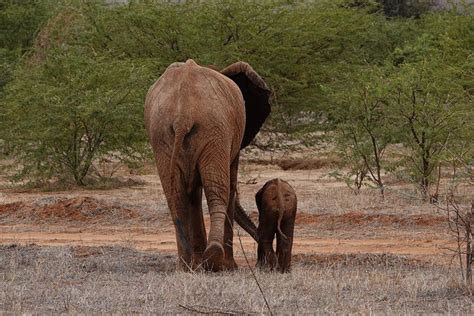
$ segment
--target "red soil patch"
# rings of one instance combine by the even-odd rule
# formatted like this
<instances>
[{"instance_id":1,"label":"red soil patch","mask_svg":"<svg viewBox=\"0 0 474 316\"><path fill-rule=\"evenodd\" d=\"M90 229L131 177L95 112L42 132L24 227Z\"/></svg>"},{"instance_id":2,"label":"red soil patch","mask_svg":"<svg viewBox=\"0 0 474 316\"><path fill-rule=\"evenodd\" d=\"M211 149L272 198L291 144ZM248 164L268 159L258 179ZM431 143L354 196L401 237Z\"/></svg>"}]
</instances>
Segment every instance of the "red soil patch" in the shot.
<instances>
[{"instance_id":1,"label":"red soil patch","mask_svg":"<svg viewBox=\"0 0 474 316\"><path fill-rule=\"evenodd\" d=\"M297 214L296 225L306 225L310 224L315 225L323 225L327 228L339 228L346 225L355 226L377 225L384 226L434 226L442 224L446 222L446 218L442 216L428 215L412 215L408 216L383 214L368 214L360 212L351 212L339 215L325 214L315 214L301 213Z\"/></svg>"},{"instance_id":2,"label":"red soil patch","mask_svg":"<svg viewBox=\"0 0 474 316\"><path fill-rule=\"evenodd\" d=\"M31 203L19 202L0 205L0 223L57 223L65 222L74 223L99 223L118 224L131 220L139 223L144 215L138 209L131 209L116 205L109 204L90 197L78 197L74 198L59 199L44 203ZM432 215L409 215L369 214L361 212L351 212L339 215L327 214L311 214L299 212L296 217L296 226L318 226L327 230L336 230L342 227L389 226L401 227L422 226L428 227L440 225L446 222L445 217ZM258 212L251 212L250 217L258 226ZM153 221L160 220L157 215L147 217L147 221Z\"/></svg>"},{"instance_id":3,"label":"red soil patch","mask_svg":"<svg viewBox=\"0 0 474 316\"><path fill-rule=\"evenodd\" d=\"M138 212L130 209L106 204L90 197L80 197L76 198L62 199L48 204L42 205L32 204L28 204L21 202L0 205L0 219L16 219L22 222L51 222L64 221L87 222L96 223L103 220L113 220L111 221L133 219L138 217Z\"/></svg>"}]
</instances>

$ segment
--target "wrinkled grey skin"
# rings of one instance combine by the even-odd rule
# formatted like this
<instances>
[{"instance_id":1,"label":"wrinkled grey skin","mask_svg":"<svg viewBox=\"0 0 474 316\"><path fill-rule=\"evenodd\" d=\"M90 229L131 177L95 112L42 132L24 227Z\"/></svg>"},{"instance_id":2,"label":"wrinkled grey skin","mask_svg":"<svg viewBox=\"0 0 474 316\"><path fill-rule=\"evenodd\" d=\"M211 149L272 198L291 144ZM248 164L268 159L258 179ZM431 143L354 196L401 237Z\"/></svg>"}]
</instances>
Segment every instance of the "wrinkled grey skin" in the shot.
<instances>
[{"instance_id":1,"label":"wrinkled grey skin","mask_svg":"<svg viewBox=\"0 0 474 316\"><path fill-rule=\"evenodd\" d=\"M291 267L291 257L295 220L297 208L297 198L296 193L292 187L285 181L280 179L272 179L265 184L257 193L255 198L259 213L258 236L258 242L257 265L262 268L267 268L270 270L277 268L279 272L289 272ZM273 241L277 237L276 254L273 248Z\"/></svg>"},{"instance_id":2,"label":"wrinkled grey skin","mask_svg":"<svg viewBox=\"0 0 474 316\"><path fill-rule=\"evenodd\" d=\"M233 64L220 72L198 65L191 59L184 63L175 63L169 66L160 78L149 90L145 104L145 123L150 142L152 146L158 171L175 228L180 268L194 270L201 267L212 271L231 270L237 267L233 257L233 223L235 210L237 222L256 239L256 228L236 199L237 174L240 150L244 143L248 144L255 135L270 111L268 101L269 91L265 84L249 65L241 62ZM204 224L202 206L202 195L203 189L207 200L210 216L210 230L207 238ZM261 105L265 111L259 109L254 116L250 106L257 107Z\"/></svg>"}]
</instances>

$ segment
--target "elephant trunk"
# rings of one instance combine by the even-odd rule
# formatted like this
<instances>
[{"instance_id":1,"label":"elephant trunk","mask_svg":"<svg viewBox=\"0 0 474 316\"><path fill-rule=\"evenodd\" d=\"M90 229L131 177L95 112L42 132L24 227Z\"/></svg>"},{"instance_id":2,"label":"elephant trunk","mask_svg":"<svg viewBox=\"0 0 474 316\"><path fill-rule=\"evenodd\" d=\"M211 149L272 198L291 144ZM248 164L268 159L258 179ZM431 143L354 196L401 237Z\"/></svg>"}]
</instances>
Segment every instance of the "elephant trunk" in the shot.
<instances>
[{"instance_id":1,"label":"elephant trunk","mask_svg":"<svg viewBox=\"0 0 474 316\"><path fill-rule=\"evenodd\" d=\"M258 242L257 226L256 228L256 226L250 218L246 211L242 208L238 199L237 197L235 200L235 214L234 214L236 222L248 233L249 233L254 240Z\"/></svg>"}]
</instances>

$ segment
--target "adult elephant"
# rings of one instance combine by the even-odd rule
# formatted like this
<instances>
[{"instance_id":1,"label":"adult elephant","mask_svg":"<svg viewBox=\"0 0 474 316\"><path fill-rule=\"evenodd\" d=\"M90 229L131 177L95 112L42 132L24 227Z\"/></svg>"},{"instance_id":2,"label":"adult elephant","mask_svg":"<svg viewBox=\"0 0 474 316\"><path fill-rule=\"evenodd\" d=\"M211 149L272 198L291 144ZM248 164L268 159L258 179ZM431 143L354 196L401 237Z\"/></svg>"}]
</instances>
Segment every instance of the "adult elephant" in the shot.
<instances>
[{"instance_id":1,"label":"adult elephant","mask_svg":"<svg viewBox=\"0 0 474 316\"><path fill-rule=\"evenodd\" d=\"M149 90L145 102L145 125L154 153L157 167L175 228L180 266L185 269L195 269L201 266L211 271L231 270L237 267L233 257L233 231L234 209L237 222L256 239L256 227L239 204L236 197L237 176L240 150L248 145L258 132L270 112L270 90L260 76L246 62L237 62L219 72L208 67L201 67L192 60L188 60L184 63L172 63ZM206 197L210 215L210 229L207 241L202 209L202 192L203 188Z\"/></svg>"}]
</instances>

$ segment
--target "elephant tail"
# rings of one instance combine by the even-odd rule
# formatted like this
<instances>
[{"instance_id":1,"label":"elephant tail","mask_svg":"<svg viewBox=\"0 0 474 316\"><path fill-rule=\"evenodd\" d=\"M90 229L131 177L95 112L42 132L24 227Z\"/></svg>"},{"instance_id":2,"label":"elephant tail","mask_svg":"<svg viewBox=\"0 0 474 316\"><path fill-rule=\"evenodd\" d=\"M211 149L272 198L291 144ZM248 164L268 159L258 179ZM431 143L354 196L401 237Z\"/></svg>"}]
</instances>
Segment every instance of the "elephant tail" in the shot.
<instances>
[{"instance_id":1,"label":"elephant tail","mask_svg":"<svg viewBox=\"0 0 474 316\"><path fill-rule=\"evenodd\" d=\"M175 195L179 189L176 186L176 174L178 173L177 166L178 168L177 158L179 151L182 147L183 142L186 135L188 134L192 127L192 124L183 124L182 120L176 120L173 125L173 129L175 134L174 140L170 162L169 168L170 176L171 202L170 209L171 207L171 213L173 217L173 220L176 220L177 208L176 203L176 199Z\"/></svg>"},{"instance_id":2,"label":"elephant tail","mask_svg":"<svg viewBox=\"0 0 474 316\"><path fill-rule=\"evenodd\" d=\"M277 225L277 229L279 233L284 239L288 239L288 237L282 232L281 227L281 223L284 213L284 209L280 208L278 211L279 215Z\"/></svg>"},{"instance_id":3,"label":"elephant tail","mask_svg":"<svg viewBox=\"0 0 474 316\"><path fill-rule=\"evenodd\" d=\"M281 227L281 222L283 218L285 211L285 209L282 194L280 189L279 180L278 182L278 194L277 192L278 198L278 202L279 206L278 210L278 214L277 229L279 233L284 239L288 239L288 237L282 232Z\"/></svg>"}]
</instances>

